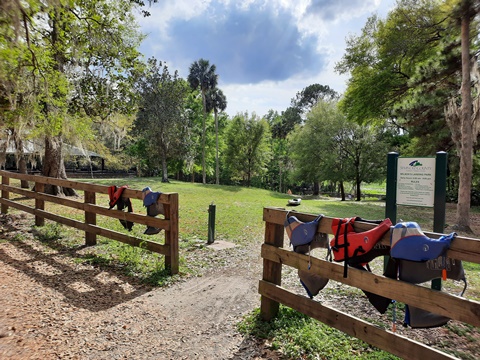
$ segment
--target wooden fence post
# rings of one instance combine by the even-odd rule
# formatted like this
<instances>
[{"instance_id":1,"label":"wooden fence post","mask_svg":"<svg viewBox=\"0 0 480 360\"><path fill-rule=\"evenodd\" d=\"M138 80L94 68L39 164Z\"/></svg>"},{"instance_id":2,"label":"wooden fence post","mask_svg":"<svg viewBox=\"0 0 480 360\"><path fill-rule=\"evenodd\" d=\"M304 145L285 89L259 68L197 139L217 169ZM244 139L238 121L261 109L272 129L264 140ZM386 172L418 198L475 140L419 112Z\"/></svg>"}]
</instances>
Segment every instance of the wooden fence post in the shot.
<instances>
[{"instance_id":1,"label":"wooden fence post","mask_svg":"<svg viewBox=\"0 0 480 360\"><path fill-rule=\"evenodd\" d=\"M44 200L36 199L35 200L35 209L44 210L45 210L45 204ZM35 215L35 225L38 226L44 226L45 224L45 219L39 215ZM44 192L45 184L39 182L35 182L35 192L39 193Z\"/></svg>"},{"instance_id":2,"label":"wooden fence post","mask_svg":"<svg viewBox=\"0 0 480 360\"><path fill-rule=\"evenodd\" d=\"M3 214L7 214L8 212L8 205L4 204L1 204L1 213ZM2 177L2 184L8 186L10 182L9 181L9 177L4 175ZM1 195L2 198L5 199L9 199L9 192L5 190L2 190Z\"/></svg>"},{"instance_id":3,"label":"wooden fence post","mask_svg":"<svg viewBox=\"0 0 480 360\"><path fill-rule=\"evenodd\" d=\"M272 245L278 247L283 247L284 235L284 229L283 225L276 224L267 222L265 230L265 244ZM277 285L281 285L282 264L265 259L263 259L263 280ZM262 295L261 300L260 315L263 320L268 321L275 317L278 313L279 309L279 303ZM268 212L268 209L263 210Z\"/></svg>"},{"instance_id":4,"label":"wooden fence post","mask_svg":"<svg viewBox=\"0 0 480 360\"><path fill-rule=\"evenodd\" d=\"M85 234L85 244L88 246L96 245L97 243L97 238L95 233L93 233L86 231ZM88 191L84 191L84 203L92 204L95 205L96 203L96 193L94 192ZM96 213L90 212L85 211L85 222L86 224L95 225L97 224L96 220Z\"/></svg>"},{"instance_id":5,"label":"wooden fence post","mask_svg":"<svg viewBox=\"0 0 480 360\"><path fill-rule=\"evenodd\" d=\"M165 260L165 266L169 268L172 275L179 273L179 241L178 237L179 233L178 214L178 194L174 193L175 194L169 194L169 204L165 213L165 219L170 220L170 230L165 232L165 245L169 245L169 255L166 255Z\"/></svg>"}]
</instances>

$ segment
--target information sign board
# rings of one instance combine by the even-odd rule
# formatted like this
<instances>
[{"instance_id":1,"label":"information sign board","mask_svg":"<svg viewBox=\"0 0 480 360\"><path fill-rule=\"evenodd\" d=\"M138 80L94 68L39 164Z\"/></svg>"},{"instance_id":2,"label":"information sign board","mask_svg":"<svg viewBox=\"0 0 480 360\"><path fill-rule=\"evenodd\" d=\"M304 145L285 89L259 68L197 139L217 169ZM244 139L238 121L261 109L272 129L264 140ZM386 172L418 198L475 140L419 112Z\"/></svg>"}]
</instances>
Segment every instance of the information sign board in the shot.
<instances>
[{"instance_id":1,"label":"information sign board","mask_svg":"<svg viewBox=\"0 0 480 360\"><path fill-rule=\"evenodd\" d=\"M399 157L397 165L397 205L408 205L430 207L434 207L435 181L435 169L436 159L433 157L417 157L413 158Z\"/></svg>"}]
</instances>

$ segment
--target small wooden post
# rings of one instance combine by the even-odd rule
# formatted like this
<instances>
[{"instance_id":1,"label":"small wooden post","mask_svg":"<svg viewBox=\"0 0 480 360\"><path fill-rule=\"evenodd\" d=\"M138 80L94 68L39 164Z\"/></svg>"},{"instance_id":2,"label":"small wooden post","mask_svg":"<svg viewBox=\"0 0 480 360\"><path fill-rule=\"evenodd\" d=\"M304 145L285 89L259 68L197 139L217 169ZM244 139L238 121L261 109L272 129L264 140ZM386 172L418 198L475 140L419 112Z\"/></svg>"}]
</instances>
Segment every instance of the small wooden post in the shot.
<instances>
[{"instance_id":1,"label":"small wooden post","mask_svg":"<svg viewBox=\"0 0 480 360\"><path fill-rule=\"evenodd\" d=\"M85 233L85 244L88 246L96 245L97 243L97 238L95 233L91 233L87 231ZM84 193L84 203L92 204L96 204L96 192L86 191ZM96 219L96 213L92 212L87 212L86 210L85 215L85 222L86 224L95 225L97 224Z\"/></svg>"},{"instance_id":2,"label":"small wooden post","mask_svg":"<svg viewBox=\"0 0 480 360\"><path fill-rule=\"evenodd\" d=\"M2 178L2 184L7 186L10 184L8 176L3 175ZM3 214L7 214L8 212L8 205L4 204L1 204L1 213ZM5 190L2 190L1 195L2 198L5 199L9 199L9 192Z\"/></svg>"},{"instance_id":3,"label":"small wooden post","mask_svg":"<svg viewBox=\"0 0 480 360\"><path fill-rule=\"evenodd\" d=\"M168 255L165 258L165 266L170 269L171 275L179 273L179 242L178 237L179 233L178 214L178 194L174 193L175 194L169 194L169 204L164 207L166 208L165 215L165 219L170 221L170 230L165 232L165 245L168 245L170 250Z\"/></svg>"},{"instance_id":4,"label":"small wooden post","mask_svg":"<svg viewBox=\"0 0 480 360\"><path fill-rule=\"evenodd\" d=\"M265 259L263 261L263 280L277 285L281 285L282 264ZM265 244L271 245L282 248L284 239L284 229L282 225L269 223L267 221L265 231ZM277 315L279 310L279 303L262 295L261 300L260 315L263 320L269 321ZM269 211L268 209L264 209L264 211Z\"/></svg>"},{"instance_id":5,"label":"small wooden post","mask_svg":"<svg viewBox=\"0 0 480 360\"><path fill-rule=\"evenodd\" d=\"M35 202L35 209L40 210L45 210L45 204L44 200L38 199L36 197ZM45 187L45 183L35 182L35 192L40 193L44 192ZM45 224L45 219L39 215L35 215L35 225L38 226L44 226Z\"/></svg>"}]
</instances>

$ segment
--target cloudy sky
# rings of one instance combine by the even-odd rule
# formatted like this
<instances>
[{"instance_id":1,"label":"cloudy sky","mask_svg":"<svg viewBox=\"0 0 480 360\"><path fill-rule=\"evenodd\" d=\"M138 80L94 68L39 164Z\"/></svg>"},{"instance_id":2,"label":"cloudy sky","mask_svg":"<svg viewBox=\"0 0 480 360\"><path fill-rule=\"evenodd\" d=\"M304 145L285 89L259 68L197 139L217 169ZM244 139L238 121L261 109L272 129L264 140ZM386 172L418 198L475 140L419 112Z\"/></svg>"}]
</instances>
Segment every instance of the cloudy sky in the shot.
<instances>
[{"instance_id":1,"label":"cloudy sky","mask_svg":"<svg viewBox=\"0 0 480 360\"><path fill-rule=\"evenodd\" d=\"M345 89L347 77L334 73L335 63L341 59L345 49L345 39L351 34L359 34L368 17L375 13L383 18L394 5L396 0L177 0L161 0L147 8L152 16L138 19L142 30L148 36L140 48L146 58L154 57L167 63L171 72L177 69L181 77L187 78L190 64L201 58L209 60L210 64L215 64L219 78L219 88L226 94L228 105L226 111L230 116L247 111L263 117L270 109L280 112L286 109L297 92L314 83L327 85L341 94Z\"/></svg>"}]
</instances>

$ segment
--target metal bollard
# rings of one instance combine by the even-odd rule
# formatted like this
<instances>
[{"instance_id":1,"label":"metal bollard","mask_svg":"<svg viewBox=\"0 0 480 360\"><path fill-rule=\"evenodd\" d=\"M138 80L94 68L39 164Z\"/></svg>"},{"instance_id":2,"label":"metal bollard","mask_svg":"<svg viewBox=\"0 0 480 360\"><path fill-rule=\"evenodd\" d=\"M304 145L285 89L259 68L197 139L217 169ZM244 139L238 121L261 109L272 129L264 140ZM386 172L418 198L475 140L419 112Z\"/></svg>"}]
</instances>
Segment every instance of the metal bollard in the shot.
<instances>
[{"instance_id":1,"label":"metal bollard","mask_svg":"<svg viewBox=\"0 0 480 360\"><path fill-rule=\"evenodd\" d=\"M208 244L212 244L214 242L215 238L215 221L216 205L212 202L209 206L208 213L209 211L208 222Z\"/></svg>"}]
</instances>

